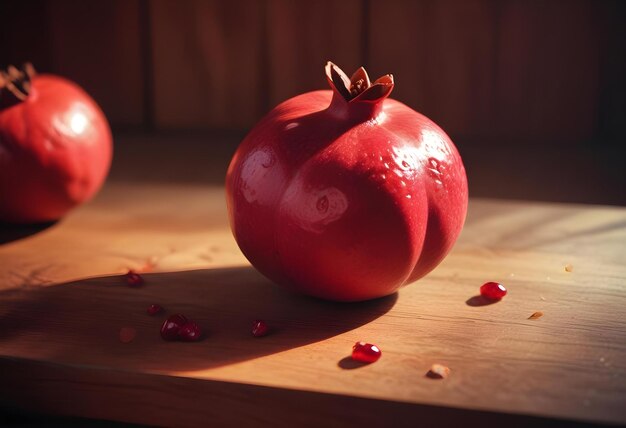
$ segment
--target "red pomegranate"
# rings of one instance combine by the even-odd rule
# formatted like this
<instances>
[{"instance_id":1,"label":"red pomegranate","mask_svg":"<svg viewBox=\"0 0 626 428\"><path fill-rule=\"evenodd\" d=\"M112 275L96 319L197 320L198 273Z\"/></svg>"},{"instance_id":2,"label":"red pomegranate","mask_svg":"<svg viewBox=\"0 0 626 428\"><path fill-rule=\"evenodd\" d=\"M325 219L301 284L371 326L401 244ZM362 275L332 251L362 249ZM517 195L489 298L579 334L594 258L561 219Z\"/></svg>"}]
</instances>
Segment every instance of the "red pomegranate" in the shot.
<instances>
[{"instance_id":1,"label":"red pomegranate","mask_svg":"<svg viewBox=\"0 0 626 428\"><path fill-rule=\"evenodd\" d=\"M108 172L112 155L112 138L108 123L103 113L93 99L74 83L54 75L36 75L31 67L26 66L22 71L10 66L7 72L0 72L0 221L20 223L31 223L57 220L75 206L91 198L101 186Z\"/></svg>"},{"instance_id":2,"label":"red pomegranate","mask_svg":"<svg viewBox=\"0 0 626 428\"><path fill-rule=\"evenodd\" d=\"M422 277L436 267L451 249L463 226L468 200L467 179L461 159L450 138L432 121L403 104L388 97L394 86L393 76L387 74L372 83L362 67L349 78L334 64L327 63L326 74L331 90L309 92L290 99L277 106L250 131L234 155L226 176L226 190L230 224L235 238L243 253L258 270L278 284L313 296L340 301L358 301L389 295L401 287Z\"/></svg>"}]
</instances>

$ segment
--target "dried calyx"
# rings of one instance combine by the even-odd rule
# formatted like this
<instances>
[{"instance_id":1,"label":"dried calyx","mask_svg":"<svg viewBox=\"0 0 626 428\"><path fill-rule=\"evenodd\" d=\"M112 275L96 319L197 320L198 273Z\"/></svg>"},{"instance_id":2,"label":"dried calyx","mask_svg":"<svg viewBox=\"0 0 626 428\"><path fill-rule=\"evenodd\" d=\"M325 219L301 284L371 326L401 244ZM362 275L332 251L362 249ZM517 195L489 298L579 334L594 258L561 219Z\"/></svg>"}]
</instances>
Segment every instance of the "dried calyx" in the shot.
<instances>
[{"instance_id":1,"label":"dried calyx","mask_svg":"<svg viewBox=\"0 0 626 428\"><path fill-rule=\"evenodd\" d=\"M329 61L326 66L326 74L330 84L341 94L346 101L375 101L387 97L394 87L394 80L391 74L384 75L372 83L365 69L361 67L349 78L338 66Z\"/></svg>"},{"instance_id":2,"label":"dried calyx","mask_svg":"<svg viewBox=\"0 0 626 428\"><path fill-rule=\"evenodd\" d=\"M36 74L34 67L30 63L26 63L19 69L13 66L9 66L6 71L0 71L0 108L6 108L25 100L29 95L31 87L31 80Z\"/></svg>"}]
</instances>

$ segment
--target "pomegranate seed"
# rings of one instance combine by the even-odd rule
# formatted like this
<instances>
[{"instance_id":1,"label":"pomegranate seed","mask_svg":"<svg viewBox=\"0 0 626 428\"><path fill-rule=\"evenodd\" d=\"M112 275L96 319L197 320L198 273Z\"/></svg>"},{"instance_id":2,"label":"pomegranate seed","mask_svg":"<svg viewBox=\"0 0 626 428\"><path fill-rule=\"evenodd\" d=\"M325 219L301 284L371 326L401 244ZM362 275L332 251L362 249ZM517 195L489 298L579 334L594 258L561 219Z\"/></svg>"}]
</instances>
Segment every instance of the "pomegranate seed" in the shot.
<instances>
[{"instance_id":1,"label":"pomegranate seed","mask_svg":"<svg viewBox=\"0 0 626 428\"><path fill-rule=\"evenodd\" d=\"M201 338L202 334L200 327L194 321L189 321L183 325L178 331L178 339L185 341L197 341Z\"/></svg>"},{"instance_id":2,"label":"pomegranate seed","mask_svg":"<svg viewBox=\"0 0 626 428\"><path fill-rule=\"evenodd\" d=\"M255 320L253 323L251 332L254 337L262 337L267 335L269 331L269 327L267 323L262 320Z\"/></svg>"},{"instance_id":3,"label":"pomegranate seed","mask_svg":"<svg viewBox=\"0 0 626 428\"><path fill-rule=\"evenodd\" d=\"M119 336L119 340L123 343L128 343L132 342L135 338L137 333L136 329L131 327L123 327L120 329Z\"/></svg>"},{"instance_id":4,"label":"pomegranate seed","mask_svg":"<svg viewBox=\"0 0 626 428\"><path fill-rule=\"evenodd\" d=\"M504 297L507 293L506 288L502 284L495 282L487 282L480 287L480 294L484 297L493 300L499 300Z\"/></svg>"},{"instance_id":5,"label":"pomegranate seed","mask_svg":"<svg viewBox=\"0 0 626 428\"><path fill-rule=\"evenodd\" d=\"M179 331L183 325L185 325L188 321L186 317L180 314L174 314L167 318L163 324L161 328L160 333L163 339L171 341L177 339Z\"/></svg>"},{"instance_id":6,"label":"pomegranate seed","mask_svg":"<svg viewBox=\"0 0 626 428\"><path fill-rule=\"evenodd\" d=\"M132 270L130 270L126 273L125 277L126 281L129 286L138 286L143 285L144 281L142 276Z\"/></svg>"},{"instance_id":7,"label":"pomegranate seed","mask_svg":"<svg viewBox=\"0 0 626 428\"><path fill-rule=\"evenodd\" d=\"M155 315L162 311L163 309L160 305L156 304L151 304L147 309L147 313L152 316L153 315Z\"/></svg>"},{"instance_id":8,"label":"pomegranate seed","mask_svg":"<svg viewBox=\"0 0 626 428\"><path fill-rule=\"evenodd\" d=\"M372 363L376 361L380 358L382 354L379 348L375 345L367 343L361 342L357 342L353 347L352 355L352 359L361 362L368 363Z\"/></svg>"}]
</instances>

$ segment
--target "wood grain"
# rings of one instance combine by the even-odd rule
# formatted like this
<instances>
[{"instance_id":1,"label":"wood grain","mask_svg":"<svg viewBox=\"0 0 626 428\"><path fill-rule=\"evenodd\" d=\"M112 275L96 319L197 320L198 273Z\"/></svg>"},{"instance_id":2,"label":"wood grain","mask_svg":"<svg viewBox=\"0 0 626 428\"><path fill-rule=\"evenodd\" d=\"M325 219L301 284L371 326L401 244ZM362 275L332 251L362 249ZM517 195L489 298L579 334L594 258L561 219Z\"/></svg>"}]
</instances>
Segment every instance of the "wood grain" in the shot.
<instances>
[{"instance_id":1,"label":"wood grain","mask_svg":"<svg viewBox=\"0 0 626 428\"><path fill-rule=\"evenodd\" d=\"M583 140L591 138L597 125L597 112L599 101L600 28L602 24L592 2L583 0L569 1L560 0L542 3L511 1L502 2L499 6L499 19L497 23L498 50L494 65L497 72L493 85L496 93L495 105L500 107L491 116L498 125L500 135L513 135L526 139L549 141L555 144L570 144L577 139ZM555 32L554 23L558 21L560 28Z\"/></svg>"},{"instance_id":2,"label":"wood grain","mask_svg":"<svg viewBox=\"0 0 626 428\"><path fill-rule=\"evenodd\" d=\"M436 419L448 426L469 420L534 422L533 417L626 424L626 259L626 210L620 208L472 200L466 227L452 254L430 276L385 299L352 305L330 303L293 295L276 287L251 268L239 252L227 226L222 188L197 185L131 184L112 181L94 201L38 233L0 245L0 364L1 402L40 411L142 423L190 426L211 419L227 423L317 426L373 418L374 426L386 424L382 416L398 412L398 426ZM157 333L164 316L149 317L145 311L152 302L162 304L168 313L182 312L197 320L208 335L199 343L164 343ZM348 360L352 344L360 339L376 343L384 353L379 363L355 368ZM488 279L505 283L510 294L499 303L488 304L476 297L479 286ZM148 270L144 287L130 289L119 276L127 268ZM250 321L263 317L275 327L274 334L260 340L249 336ZM425 375L434 362L451 367L449 378L435 381ZM138 336L130 343L119 342L120 328L135 328ZM536 310L545 314L538 320L527 320ZM564 271L569 262L574 272Z\"/></svg>"},{"instance_id":3,"label":"wood grain","mask_svg":"<svg viewBox=\"0 0 626 428\"><path fill-rule=\"evenodd\" d=\"M50 36L50 54L52 61L48 70L43 63L41 71L56 73L76 81L96 100L106 114L109 121L117 127L137 127L142 125L144 119L143 102L144 92L140 46L139 19L139 0L118 0L110 2L79 2L68 0L46 2L46 6Z\"/></svg>"},{"instance_id":4,"label":"wood grain","mask_svg":"<svg viewBox=\"0 0 626 428\"><path fill-rule=\"evenodd\" d=\"M385 65L396 77L395 97L432 118L452 135L478 137L488 141L497 141L501 137L537 141L547 141L551 144L570 144L577 139L589 139L594 133L599 90L599 32L600 22L591 1L554 1L545 3L512 1L492 2L487 0L405 1L379 1L373 1L370 17L370 59L375 68ZM560 30L554 29L557 21Z\"/></svg>"},{"instance_id":5,"label":"wood grain","mask_svg":"<svg viewBox=\"0 0 626 428\"><path fill-rule=\"evenodd\" d=\"M330 58L348 71L365 64L374 76L394 72L397 83L393 96L435 119L454 137L467 137L476 143L518 140L556 147L582 147L591 142L595 145L621 145L625 135L626 86L623 77L626 72L624 23L626 9L620 0L553 0L548 2L509 0L353 0L337 2L326 0L312 2L281 0L139 1L135 0L94 3L65 0L23 0L0 2L0 15L8 17L0 28L0 66L31 60L42 70L66 75L85 87L101 105L114 126L153 129L153 112L156 128L249 129L263 113L285 99L305 91L327 88L321 68Z\"/></svg>"},{"instance_id":6,"label":"wood grain","mask_svg":"<svg viewBox=\"0 0 626 428\"><path fill-rule=\"evenodd\" d=\"M255 122L261 114L260 98L265 84L259 71L262 53L263 3L251 0L233 2L219 1L197 1L179 2L168 0L157 0L150 3L154 82L155 124L159 129L208 127L217 129L242 128Z\"/></svg>"},{"instance_id":7,"label":"wood grain","mask_svg":"<svg viewBox=\"0 0 626 428\"><path fill-rule=\"evenodd\" d=\"M394 73L396 85L392 96L433 119L452 135L488 135L493 129L493 123L487 123L494 113L495 103L494 83L496 71L492 63L498 53L497 38L495 27L497 20L496 7L491 3L482 0L464 1L416 1L405 0L389 2L374 0L370 16L370 37L369 56L375 75Z\"/></svg>"},{"instance_id":8,"label":"wood grain","mask_svg":"<svg viewBox=\"0 0 626 428\"><path fill-rule=\"evenodd\" d=\"M269 71L268 75L269 107L273 107L282 101L308 91L323 89L329 89L324 72L324 67L327 61L333 61L345 70L349 75L363 64L362 52L365 41L362 40L363 28L363 1L353 0L337 2L332 1L298 2L287 0L270 0L268 4L267 23L268 44L267 49Z\"/></svg>"}]
</instances>

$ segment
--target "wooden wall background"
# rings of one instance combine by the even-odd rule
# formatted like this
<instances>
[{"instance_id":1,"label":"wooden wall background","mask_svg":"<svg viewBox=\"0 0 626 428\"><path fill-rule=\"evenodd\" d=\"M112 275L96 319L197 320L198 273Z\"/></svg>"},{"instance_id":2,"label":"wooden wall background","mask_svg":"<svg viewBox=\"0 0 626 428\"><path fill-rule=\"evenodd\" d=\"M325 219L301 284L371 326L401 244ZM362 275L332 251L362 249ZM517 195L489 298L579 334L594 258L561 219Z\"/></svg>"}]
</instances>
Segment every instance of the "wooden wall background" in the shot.
<instances>
[{"instance_id":1,"label":"wooden wall background","mask_svg":"<svg viewBox=\"0 0 626 428\"><path fill-rule=\"evenodd\" d=\"M328 58L350 71L363 64L375 75L393 72L397 83L393 96L432 118L453 136L488 142L503 140L544 142L552 144L622 144L626 138L625 41L626 6L621 1L563 0L344 0L340 1L250 0L116 0L112 1L26 0L0 3L0 66L32 60L39 70L62 74L77 81L96 98L116 129L162 130L181 129L247 129L276 103L301 92L326 87L322 68Z\"/></svg>"}]
</instances>

